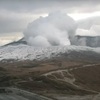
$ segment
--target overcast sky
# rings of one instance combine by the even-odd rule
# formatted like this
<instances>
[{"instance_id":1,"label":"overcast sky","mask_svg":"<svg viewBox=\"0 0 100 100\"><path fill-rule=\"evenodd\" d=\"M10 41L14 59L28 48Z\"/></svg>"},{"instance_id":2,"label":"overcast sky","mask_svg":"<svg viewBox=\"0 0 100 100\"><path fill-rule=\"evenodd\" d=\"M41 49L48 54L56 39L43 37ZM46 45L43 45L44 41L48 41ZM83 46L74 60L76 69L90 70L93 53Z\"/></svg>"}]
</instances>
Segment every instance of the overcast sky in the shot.
<instances>
[{"instance_id":1,"label":"overcast sky","mask_svg":"<svg viewBox=\"0 0 100 100\"><path fill-rule=\"evenodd\" d=\"M16 39L21 37L23 32L27 26L29 22L31 22L40 16L46 16L48 13L56 11L60 11L59 10L68 14L76 20L91 16L95 16L93 15L99 16L100 14L100 0L0 0L0 43L4 41L5 44L5 39L9 41L13 40L10 37L14 37L13 41L14 40L16 40ZM9 38L7 38L8 36L9 36Z\"/></svg>"}]
</instances>

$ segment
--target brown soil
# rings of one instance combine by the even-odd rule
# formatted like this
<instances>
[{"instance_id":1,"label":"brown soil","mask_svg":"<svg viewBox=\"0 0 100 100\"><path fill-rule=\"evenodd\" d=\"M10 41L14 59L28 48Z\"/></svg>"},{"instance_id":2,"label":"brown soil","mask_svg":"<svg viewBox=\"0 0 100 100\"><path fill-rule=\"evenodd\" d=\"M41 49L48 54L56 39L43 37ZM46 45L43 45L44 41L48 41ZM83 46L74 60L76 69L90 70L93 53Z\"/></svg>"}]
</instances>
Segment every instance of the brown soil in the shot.
<instances>
[{"instance_id":1,"label":"brown soil","mask_svg":"<svg viewBox=\"0 0 100 100\"><path fill-rule=\"evenodd\" d=\"M88 65L89 63L84 62L80 61L76 61L56 60L48 60L50 61L37 62L33 63L32 61L31 65L32 64L30 68L30 64L26 66L21 66L21 63L23 62L18 63L18 62L13 64L13 63L6 65L8 64L3 65L3 67L0 67L2 69L0 72L0 74L4 75L1 78L0 76L1 81L0 85L3 86L10 86L17 87L30 91L35 92L39 94L45 95L54 94L59 94L63 95L72 94L76 95L77 94L79 95L94 94L98 92L100 92L100 67L99 63L98 65L81 68L83 65ZM75 78L75 82L72 84L68 82L65 82L63 77L71 79ZM68 72L72 75L70 75L65 71L63 71L63 72L64 77L61 75L61 73L55 73L59 70L68 70ZM55 71L52 75L48 75L48 77L44 76L44 74L51 72L52 72ZM78 68L77 70L73 68ZM73 70L69 70L72 68ZM56 79L55 77L56 75Z\"/></svg>"}]
</instances>

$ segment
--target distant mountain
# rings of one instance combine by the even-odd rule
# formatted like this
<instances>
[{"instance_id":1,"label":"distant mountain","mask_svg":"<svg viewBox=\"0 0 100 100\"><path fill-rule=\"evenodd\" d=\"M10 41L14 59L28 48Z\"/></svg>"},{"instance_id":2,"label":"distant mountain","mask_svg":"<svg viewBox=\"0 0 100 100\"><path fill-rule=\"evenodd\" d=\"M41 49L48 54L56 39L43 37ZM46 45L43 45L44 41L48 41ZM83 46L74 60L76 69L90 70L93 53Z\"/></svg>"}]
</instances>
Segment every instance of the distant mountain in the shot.
<instances>
[{"instance_id":1,"label":"distant mountain","mask_svg":"<svg viewBox=\"0 0 100 100\"><path fill-rule=\"evenodd\" d=\"M17 46L15 45L11 46L13 45L10 45L2 47L0 49L0 61L5 62L6 62L6 61L10 63L10 61L25 61L27 60L32 61L36 61L34 60L38 61L50 59L55 58L59 58L59 55L61 58L61 56L65 58L63 59L72 60L76 60L89 61L87 62L92 61L99 61L100 59L100 48L94 48L94 49L89 47L79 46L61 46L47 47L43 48L45 47L41 48L43 47L37 47L37 48L32 46L24 45L17 45Z\"/></svg>"},{"instance_id":2,"label":"distant mountain","mask_svg":"<svg viewBox=\"0 0 100 100\"><path fill-rule=\"evenodd\" d=\"M76 43L74 44L78 46L82 46L95 47L100 47L100 36L82 36L76 35L75 37L76 39Z\"/></svg>"},{"instance_id":3,"label":"distant mountain","mask_svg":"<svg viewBox=\"0 0 100 100\"><path fill-rule=\"evenodd\" d=\"M27 43L24 38L21 38L20 40L9 43L3 46L10 46L8 45L16 46L22 44L27 44Z\"/></svg>"},{"instance_id":4,"label":"distant mountain","mask_svg":"<svg viewBox=\"0 0 100 100\"><path fill-rule=\"evenodd\" d=\"M74 41L73 45L79 46L83 46L94 47L100 47L100 36L81 36L77 35L74 37ZM8 44L4 45L4 47L9 46L14 46L23 45L27 45L27 43L25 39L23 38L17 41L13 42L12 42ZM3 47L3 46L2 45L2 47ZM54 45L54 47L55 47L55 46Z\"/></svg>"}]
</instances>

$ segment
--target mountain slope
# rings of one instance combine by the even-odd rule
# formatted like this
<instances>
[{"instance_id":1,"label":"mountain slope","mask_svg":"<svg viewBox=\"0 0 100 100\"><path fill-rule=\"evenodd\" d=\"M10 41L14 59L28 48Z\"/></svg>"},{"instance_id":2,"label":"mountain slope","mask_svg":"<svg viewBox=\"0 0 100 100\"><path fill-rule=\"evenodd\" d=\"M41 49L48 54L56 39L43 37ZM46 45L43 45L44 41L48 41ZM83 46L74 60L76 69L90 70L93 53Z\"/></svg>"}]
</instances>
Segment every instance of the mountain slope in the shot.
<instances>
[{"instance_id":1,"label":"mountain slope","mask_svg":"<svg viewBox=\"0 0 100 100\"><path fill-rule=\"evenodd\" d=\"M55 58L61 56L62 56L67 59L73 60L77 58L77 60L83 59L85 60L89 60L87 61L92 60L99 61L100 59L100 48L92 48L88 47L76 46L63 46L59 47L61 46L55 47L45 47L47 48L38 47L38 48L26 45L20 45L16 46L12 46L0 47L0 61L5 61L9 60L7 61L11 60L16 61L31 60L29 61L38 60L48 59Z\"/></svg>"},{"instance_id":2,"label":"mountain slope","mask_svg":"<svg viewBox=\"0 0 100 100\"><path fill-rule=\"evenodd\" d=\"M64 95L68 100L72 98L72 100L99 100L100 86L100 59L100 48L95 48L76 46L64 46L60 47L36 48L30 46L24 45L20 45L16 46L11 46L1 47L0 50L0 86L3 87L15 87L19 88L39 94L52 98L59 100L63 100ZM72 96L70 97L67 96Z\"/></svg>"},{"instance_id":3,"label":"mountain slope","mask_svg":"<svg viewBox=\"0 0 100 100\"><path fill-rule=\"evenodd\" d=\"M27 43L24 38L25 37L22 38L17 41L12 42L5 45L3 46L11 46L9 45L14 46L22 44L25 44L23 45L27 44Z\"/></svg>"}]
</instances>

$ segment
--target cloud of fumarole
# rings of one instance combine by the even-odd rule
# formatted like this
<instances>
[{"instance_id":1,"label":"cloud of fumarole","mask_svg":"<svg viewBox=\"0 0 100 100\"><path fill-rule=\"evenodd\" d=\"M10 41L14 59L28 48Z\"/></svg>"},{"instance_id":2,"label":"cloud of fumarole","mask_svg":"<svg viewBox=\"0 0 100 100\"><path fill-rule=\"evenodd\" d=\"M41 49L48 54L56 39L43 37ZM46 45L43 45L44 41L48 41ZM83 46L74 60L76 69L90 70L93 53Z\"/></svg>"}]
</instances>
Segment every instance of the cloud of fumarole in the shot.
<instances>
[{"instance_id":1,"label":"cloud of fumarole","mask_svg":"<svg viewBox=\"0 0 100 100\"><path fill-rule=\"evenodd\" d=\"M81 37L76 39L78 39L76 44L79 45L90 46L95 47L99 47L100 45L100 25L93 25L89 30L83 29L79 29L79 27L76 31L76 36Z\"/></svg>"},{"instance_id":2,"label":"cloud of fumarole","mask_svg":"<svg viewBox=\"0 0 100 100\"><path fill-rule=\"evenodd\" d=\"M72 43L76 27L76 24L74 20L70 17L64 13L58 12L54 12L56 13L51 13L46 17L41 17L29 24L27 28L24 33L25 38L28 44L34 46L41 46L45 47L50 46L67 45L73 44Z\"/></svg>"}]
</instances>

